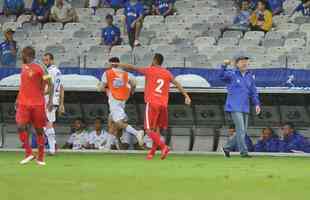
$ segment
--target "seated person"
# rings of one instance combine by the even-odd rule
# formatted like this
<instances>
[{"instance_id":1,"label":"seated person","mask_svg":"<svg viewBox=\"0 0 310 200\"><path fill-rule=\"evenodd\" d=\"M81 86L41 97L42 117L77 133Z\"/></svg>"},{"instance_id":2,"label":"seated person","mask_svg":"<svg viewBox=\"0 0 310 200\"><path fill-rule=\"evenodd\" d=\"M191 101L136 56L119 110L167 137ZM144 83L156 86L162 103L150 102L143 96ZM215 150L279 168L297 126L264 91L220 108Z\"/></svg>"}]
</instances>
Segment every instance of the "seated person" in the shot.
<instances>
[{"instance_id":1,"label":"seated person","mask_svg":"<svg viewBox=\"0 0 310 200\"><path fill-rule=\"evenodd\" d=\"M232 123L229 127L228 132L229 138L228 143L234 143L233 148L229 148L230 151L234 152L238 152L239 150L239 148L235 138L236 131L234 123L233 125ZM253 143L250 137L246 134L245 137L245 141L247 148L249 152L252 152L254 149ZM229 146L231 146L230 144ZM225 146L224 147L225 149Z\"/></svg>"},{"instance_id":2,"label":"seated person","mask_svg":"<svg viewBox=\"0 0 310 200\"><path fill-rule=\"evenodd\" d=\"M133 48L137 46L140 46L139 38L143 23L144 12L144 8L142 4L137 0L131 0L127 3L126 3L124 8L125 24L127 31L129 42L130 46Z\"/></svg>"},{"instance_id":3,"label":"seated person","mask_svg":"<svg viewBox=\"0 0 310 200\"><path fill-rule=\"evenodd\" d=\"M74 131L66 143L63 148L67 148L75 150L84 149L88 148L87 147L89 136L89 134L87 130L86 129L84 121L80 118L76 118L74 122Z\"/></svg>"},{"instance_id":4,"label":"seated person","mask_svg":"<svg viewBox=\"0 0 310 200\"><path fill-rule=\"evenodd\" d=\"M292 17L296 14L300 13L302 16L309 17L310 15L310 0L302 0L300 4L296 7L290 16L291 17Z\"/></svg>"},{"instance_id":5,"label":"seated person","mask_svg":"<svg viewBox=\"0 0 310 200\"><path fill-rule=\"evenodd\" d=\"M5 30L4 33L5 40L1 43L0 44L0 66L3 67L16 67L17 55L17 42L13 39L14 32L13 30L9 28L10 29Z\"/></svg>"},{"instance_id":6,"label":"seated person","mask_svg":"<svg viewBox=\"0 0 310 200\"><path fill-rule=\"evenodd\" d=\"M250 18L251 28L254 31L262 31L267 32L271 30L272 26L272 14L266 7L267 5L265 1L264 0L260 0L259 2L258 0L257 8L252 14Z\"/></svg>"},{"instance_id":7,"label":"seated person","mask_svg":"<svg viewBox=\"0 0 310 200\"><path fill-rule=\"evenodd\" d=\"M243 29L247 30L249 28L250 24L250 16L251 16L249 8L249 2L248 0L244 0L241 5L240 11L238 15L235 17L233 22L235 26L239 26L242 30Z\"/></svg>"},{"instance_id":8,"label":"seated person","mask_svg":"<svg viewBox=\"0 0 310 200\"><path fill-rule=\"evenodd\" d=\"M106 17L106 21L107 25L106 27L102 29L102 35L101 33L102 40L101 44L108 46L110 50L113 46L117 45L120 45L121 43L121 37L120 39L121 34L120 29L116 26L113 23L113 16L109 14Z\"/></svg>"},{"instance_id":9,"label":"seated person","mask_svg":"<svg viewBox=\"0 0 310 200\"><path fill-rule=\"evenodd\" d=\"M283 138L280 142L279 152L292 153L299 153L303 152L310 153L310 144L308 140L302 135L297 132L293 123L291 123L287 122L289 123L285 123L281 129Z\"/></svg>"},{"instance_id":10,"label":"seated person","mask_svg":"<svg viewBox=\"0 0 310 200\"><path fill-rule=\"evenodd\" d=\"M5 16L16 15L16 17L18 17L22 14L24 13L25 9L25 5L24 0L4 0L3 5L3 12Z\"/></svg>"},{"instance_id":11,"label":"seated person","mask_svg":"<svg viewBox=\"0 0 310 200\"><path fill-rule=\"evenodd\" d=\"M162 15L164 17L168 16L173 14L173 1L171 0L155 0L155 3L153 7L154 7L155 15Z\"/></svg>"},{"instance_id":12,"label":"seated person","mask_svg":"<svg viewBox=\"0 0 310 200\"><path fill-rule=\"evenodd\" d=\"M100 117L96 118L94 125L95 128L96 129L89 133L88 141L88 145L87 145L89 149L105 149L105 146L109 140L109 138L110 134L104 130L102 125L103 121Z\"/></svg>"},{"instance_id":13,"label":"seated person","mask_svg":"<svg viewBox=\"0 0 310 200\"><path fill-rule=\"evenodd\" d=\"M68 3L63 0L56 0L55 5L52 7L50 17L50 21L53 22L67 23L78 22L78 17L76 12L74 8Z\"/></svg>"},{"instance_id":14,"label":"seated person","mask_svg":"<svg viewBox=\"0 0 310 200\"><path fill-rule=\"evenodd\" d=\"M35 23L44 23L48 22L49 18L50 8L48 4L43 0L34 0L32 6L31 10L32 12L32 21Z\"/></svg>"},{"instance_id":15,"label":"seated person","mask_svg":"<svg viewBox=\"0 0 310 200\"><path fill-rule=\"evenodd\" d=\"M280 141L279 137L275 134L272 128L264 128L262 131L261 137L258 141L255 146L255 152L278 152L279 150L279 145Z\"/></svg>"}]
</instances>

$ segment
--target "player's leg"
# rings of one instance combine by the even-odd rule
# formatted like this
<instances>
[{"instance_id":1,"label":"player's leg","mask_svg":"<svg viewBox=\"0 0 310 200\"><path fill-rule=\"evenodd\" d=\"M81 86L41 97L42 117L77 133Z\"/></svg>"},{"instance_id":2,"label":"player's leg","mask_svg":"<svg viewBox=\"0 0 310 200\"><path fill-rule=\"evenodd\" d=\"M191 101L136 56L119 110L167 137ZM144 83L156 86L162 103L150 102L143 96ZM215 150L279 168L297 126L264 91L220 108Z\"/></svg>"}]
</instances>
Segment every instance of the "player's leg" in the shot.
<instances>
[{"instance_id":1,"label":"player's leg","mask_svg":"<svg viewBox=\"0 0 310 200\"><path fill-rule=\"evenodd\" d=\"M121 104L115 105L114 106L110 106L111 110L111 115L112 119L118 130L124 130L130 134L135 136L137 139L140 146L143 146L144 144L143 138L144 136L144 131L142 130L139 131L137 130L127 123L127 115L125 112L125 103Z\"/></svg>"},{"instance_id":2,"label":"player's leg","mask_svg":"<svg viewBox=\"0 0 310 200\"><path fill-rule=\"evenodd\" d=\"M33 155L31 146L29 142L29 136L27 130L27 125L30 121L30 114L29 109L25 106L20 105L17 107L16 114L16 121L18 129L19 138L21 142L25 152L25 159L24 159L19 163L21 164L25 164L31 161L34 157Z\"/></svg>"},{"instance_id":3,"label":"player's leg","mask_svg":"<svg viewBox=\"0 0 310 200\"><path fill-rule=\"evenodd\" d=\"M47 119L45 111L45 106L43 105L39 106L33 106L32 113L32 124L36 131L37 139L38 151L37 164L41 165L45 165L44 158L45 154L44 150L45 146L44 127L46 126Z\"/></svg>"},{"instance_id":4,"label":"player's leg","mask_svg":"<svg viewBox=\"0 0 310 200\"><path fill-rule=\"evenodd\" d=\"M245 136L246 132L245 128L245 121L243 113L237 112L233 112L232 114L231 112L232 119L235 125L236 129L236 139L237 143L241 156L247 156L248 154L248 150L245 141Z\"/></svg>"},{"instance_id":5,"label":"player's leg","mask_svg":"<svg viewBox=\"0 0 310 200\"><path fill-rule=\"evenodd\" d=\"M50 155L54 155L56 151L56 138L54 126L54 122L56 121L56 108L53 108L52 112L46 111L48 121L45 128L44 127L45 134L47 138L49 147L49 151Z\"/></svg>"},{"instance_id":6,"label":"player's leg","mask_svg":"<svg viewBox=\"0 0 310 200\"><path fill-rule=\"evenodd\" d=\"M161 106L160 109L159 120L158 127L161 129L166 130L168 127L168 108L164 106ZM168 155L170 151L169 147L166 145L164 141L160 139L161 155L161 159L164 160ZM159 138L160 136L160 132L158 132Z\"/></svg>"},{"instance_id":7,"label":"player's leg","mask_svg":"<svg viewBox=\"0 0 310 200\"><path fill-rule=\"evenodd\" d=\"M136 22L135 29L135 37L134 46L140 46L140 42L139 40L141 31L143 24L143 20L139 20L141 21Z\"/></svg>"}]
</instances>

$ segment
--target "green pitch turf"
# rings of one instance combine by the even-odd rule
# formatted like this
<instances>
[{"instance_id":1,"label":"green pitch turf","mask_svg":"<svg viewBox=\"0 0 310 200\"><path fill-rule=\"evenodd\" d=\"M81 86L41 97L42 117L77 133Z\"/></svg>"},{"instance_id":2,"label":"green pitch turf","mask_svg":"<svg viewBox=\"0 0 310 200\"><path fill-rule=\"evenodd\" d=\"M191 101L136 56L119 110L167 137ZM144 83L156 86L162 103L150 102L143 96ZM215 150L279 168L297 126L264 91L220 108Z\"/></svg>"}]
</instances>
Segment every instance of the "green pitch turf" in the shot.
<instances>
[{"instance_id":1,"label":"green pitch turf","mask_svg":"<svg viewBox=\"0 0 310 200\"><path fill-rule=\"evenodd\" d=\"M188 156L172 155L165 161L161 161L158 157L151 161L144 160L145 155L77 154L64 153L56 156L47 158L47 166L40 167L33 163L22 167L18 163L22 157L22 153L6 153L0 152L0 200L7 200L136 200L228 200L232 199L243 200L310 200L310 158L269 157L257 157L250 159L243 159L236 157L228 159L218 156Z\"/></svg>"}]
</instances>

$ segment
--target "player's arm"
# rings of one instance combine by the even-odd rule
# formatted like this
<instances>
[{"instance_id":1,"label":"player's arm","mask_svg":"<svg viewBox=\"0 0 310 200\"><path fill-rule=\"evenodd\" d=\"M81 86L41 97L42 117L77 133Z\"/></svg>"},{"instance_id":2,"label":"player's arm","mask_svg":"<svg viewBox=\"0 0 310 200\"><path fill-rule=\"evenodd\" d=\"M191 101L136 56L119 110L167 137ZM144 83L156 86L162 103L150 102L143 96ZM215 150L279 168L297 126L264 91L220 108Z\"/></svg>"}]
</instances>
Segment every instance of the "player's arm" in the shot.
<instances>
[{"instance_id":1,"label":"player's arm","mask_svg":"<svg viewBox=\"0 0 310 200\"><path fill-rule=\"evenodd\" d=\"M137 83L136 85L136 81L132 76L129 80L129 83L131 87L131 94L133 95L135 93L136 87Z\"/></svg>"},{"instance_id":2,"label":"player's arm","mask_svg":"<svg viewBox=\"0 0 310 200\"><path fill-rule=\"evenodd\" d=\"M191 99L187 92L185 90L182 86L177 80L173 79L172 82L183 96L185 97L185 103L186 105L190 105L191 103Z\"/></svg>"},{"instance_id":3,"label":"player's arm","mask_svg":"<svg viewBox=\"0 0 310 200\"><path fill-rule=\"evenodd\" d=\"M115 65L125 70L130 71L139 71L139 68L135 66L130 64L118 63L112 63L110 64Z\"/></svg>"},{"instance_id":4,"label":"player's arm","mask_svg":"<svg viewBox=\"0 0 310 200\"><path fill-rule=\"evenodd\" d=\"M64 92L64 88L62 84L61 83L60 90L60 99L59 112L60 116L61 115L65 113L64 101L64 97L65 93Z\"/></svg>"},{"instance_id":5,"label":"player's arm","mask_svg":"<svg viewBox=\"0 0 310 200\"><path fill-rule=\"evenodd\" d=\"M47 107L49 111L52 111L53 101L53 97L54 87L53 82L52 78L53 79L51 75L50 76L47 69L44 65L43 67L42 65L44 73L43 76L43 80L46 81L48 88L48 94L47 94L49 98L48 102Z\"/></svg>"}]
</instances>

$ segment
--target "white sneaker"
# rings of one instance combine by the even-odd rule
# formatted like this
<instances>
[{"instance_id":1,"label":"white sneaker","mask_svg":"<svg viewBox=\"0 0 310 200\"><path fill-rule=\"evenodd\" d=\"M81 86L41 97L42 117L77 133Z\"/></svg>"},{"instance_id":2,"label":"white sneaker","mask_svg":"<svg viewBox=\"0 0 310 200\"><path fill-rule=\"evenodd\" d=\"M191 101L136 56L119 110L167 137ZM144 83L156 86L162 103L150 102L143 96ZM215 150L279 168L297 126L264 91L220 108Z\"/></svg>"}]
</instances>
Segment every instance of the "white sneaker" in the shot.
<instances>
[{"instance_id":1,"label":"white sneaker","mask_svg":"<svg viewBox=\"0 0 310 200\"><path fill-rule=\"evenodd\" d=\"M139 41L140 40L135 40L134 42L134 46L140 46L141 45Z\"/></svg>"},{"instance_id":2,"label":"white sneaker","mask_svg":"<svg viewBox=\"0 0 310 200\"><path fill-rule=\"evenodd\" d=\"M139 146L143 147L144 145L144 131L142 130L140 131L138 131L137 136L136 135L138 142Z\"/></svg>"},{"instance_id":3,"label":"white sneaker","mask_svg":"<svg viewBox=\"0 0 310 200\"><path fill-rule=\"evenodd\" d=\"M43 166L47 165L46 164L44 161L40 161L38 160L36 161L38 165Z\"/></svg>"},{"instance_id":4,"label":"white sneaker","mask_svg":"<svg viewBox=\"0 0 310 200\"><path fill-rule=\"evenodd\" d=\"M21 161L20 162L21 165L27 164L28 163L34 159L35 157L32 155L30 155L28 156L24 159Z\"/></svg>"}]
</instances>

